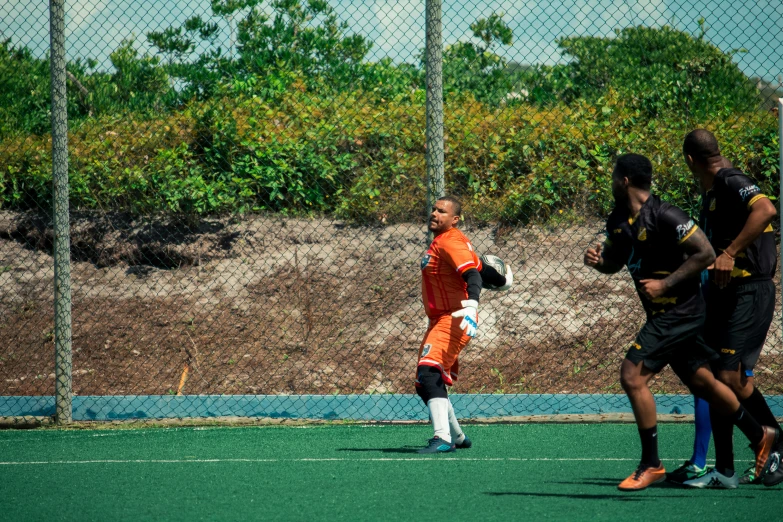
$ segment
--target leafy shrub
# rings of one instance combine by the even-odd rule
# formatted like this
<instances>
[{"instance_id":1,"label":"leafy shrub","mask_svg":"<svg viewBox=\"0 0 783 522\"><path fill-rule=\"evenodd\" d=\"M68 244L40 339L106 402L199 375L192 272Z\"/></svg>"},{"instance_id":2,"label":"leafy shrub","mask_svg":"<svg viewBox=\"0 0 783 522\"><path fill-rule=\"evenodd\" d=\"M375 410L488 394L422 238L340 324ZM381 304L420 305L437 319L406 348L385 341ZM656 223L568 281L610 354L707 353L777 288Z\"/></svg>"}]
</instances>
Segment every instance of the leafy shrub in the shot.
<instances>
[{"instance_id":1,"label":"leafy shrub","mask_svg":"<svg viewBox=\"0 0 783 522\"><path fill-rule=\"evenodd\" d=\"M687 116L701 117L740 110L754 110L758 104L758 94L755 87L731 60L734 52L724 53L701 37L697 38L669 27L653 28L639 26L616 30L616 38L584 37L571 37L559 39L558 44L565 54L574 58L567 68L578 96L591 100L604 95L608 89L614 89L627 100L629 106L639 109L651 117L673 110Z\"/></svg>"},{"instance_id":2,"label":"leafy shrub","mask_svg":"<svg viewBox=\"0 0 783 522\"><path fill-rule=\"evenodd\" d=\"M335 99L292 88L273 104L252 97L238 96L196 105L185 111L153 120L103 119L99 125L85 126L71 134L71 201L75 209L114 209L138 213L163 212L192 215L231 212L273 211L294 214L331 213L348 220L389 222L409 220L423 215L426 196L426 168L424 152L424 99L414 92L383 103L371 93L351 93ZM735 113L730 120L686 120L673 111L663 118L649 118L620 94L611 90L606 97L543 109L526 103L511 109L493 108L466 95L446 117L446 182L449 192L463 199L466 213L476 220L545 221L561 215L603 214L612 205L609 182L613 160L620 154L632 151L648 155L656 167L655 190L674 202L693 210L697 196L695 183L680 157L681 140L690 129L701 125L716 131L726 155L759 181L769 195L778 193L776 119L773 113ZM45 137L9 139L0 153L0 200L4 209L49 208L51 184L50 141Z\"/></svg>"},{"instance_id":3,"label":"leafy shrub","mask_svg":"<svg viewBox=\"0 0 783 522\"><path fill-rule=\"evenodd\" d=\"M115 73L89 73L90 64L69 64L69 69L90 94L68 100L83 123L72 127L70 146L71 204L76 209L120 210L136 214L165 213L192 216L217 213L266 211L301 215L329 213L345 220L387 222L414 220L426 214L425 105L422 68L387 60L360 64L367 42L347 39L341 34L330 55L329 72L343 70L342 80L333 82L311 53L297 58L298 67L275 67L260 73L228 68L232 75L208 79L183 105L175 105L165 66L125 41L113 55ZM470 26L478 43L461 42L445 52L445 173L447 190L463 200L467 215L476 220L541 221L606 212L612 203L608 184L613 160L620 154L632 151L648 155L656 166L655 191L679 205L695 211L696 187L680 156L681 140L690 129L703 126L716 132L727 156L759 181L768 195L778 194L777 122L773 113L758 111L755 89L725 54L701 39L670 29L630 28L619 31L616 38L574 37L558 42L575 59L560 66L509 67L492 49L510 43L511 35L498 14ZM22 75L0 75L0 103L11 110L0 113L0 208L48 209L51 204L51 143L42 123L49 106L21 95L31 82L43 81L47 64L5 42L0 48L0 71L20 70ZM299 27L308 14L299 0L276 0L274 6L294 8L294 19L280 13L283 27ZM158 44L175 53L192 49L178 40L185 32L156 34ZM190 22L188 33L209 37L214 28ZM253 32L256 43L284 36L266 34L259 24ZM327 9L321 1L312 0L306 9Z\"/></svg>"}]
</instances>

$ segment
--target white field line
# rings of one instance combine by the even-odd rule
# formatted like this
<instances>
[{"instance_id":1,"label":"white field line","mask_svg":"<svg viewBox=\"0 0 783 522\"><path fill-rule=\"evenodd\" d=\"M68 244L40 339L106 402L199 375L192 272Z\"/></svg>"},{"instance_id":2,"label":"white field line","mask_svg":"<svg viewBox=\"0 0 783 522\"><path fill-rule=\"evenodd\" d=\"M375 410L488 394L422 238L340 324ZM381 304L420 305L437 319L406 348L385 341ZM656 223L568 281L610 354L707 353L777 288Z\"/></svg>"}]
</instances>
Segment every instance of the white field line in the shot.
<instances>
[{"instance_id":1,"label":"white field line","mask_svg":"<svg viewBox=\"0 0 783 522\"><path fill-rule=\"evenodd\" d=\"M544 457L526 458L515 458L511 457L503 458L464 458L439 456L435 458L319 458L267 459L263 458L253 459L231 458L219 459L111 459L77 460L35 461L0 461L0 466L26 466L61 465L103 464L173 464L196 463L286 463L309 462L431 462L453 461L474 462L600 462L608 461L619 462L637 462L639 458L548 458ZM682 462L685 458L678 459L661 459L665 461Z\"/></svg>"},{"instance_id":2,"label":"white field line","mask_svg":"<svg viewBox=\"0 0 783 522\"><path fill-rule=\"evenodd\" d=\"M59 433L52 432L39 437L31 436L33 434L26 434L15 437L5 437L0 440L0 444L26 442L72 439L79 439L101 437L134 436L153 436L159 434L163 435L179 431L206 431L254 429L268 429L272 428L279 429L279 426L215 426L195 427L186 426L182 427L151 428L135 430L131 429L125 429L92 433L87 432ZM374 424L362 425L353 425L341 426L341 428L361 429L399 427L399 425L383 424ZM286 426L282 429L328 429L332 426L312 425L303 426ZM489 426L480 424L472 424L472 426Z\"/></svg>"}]
</instances>

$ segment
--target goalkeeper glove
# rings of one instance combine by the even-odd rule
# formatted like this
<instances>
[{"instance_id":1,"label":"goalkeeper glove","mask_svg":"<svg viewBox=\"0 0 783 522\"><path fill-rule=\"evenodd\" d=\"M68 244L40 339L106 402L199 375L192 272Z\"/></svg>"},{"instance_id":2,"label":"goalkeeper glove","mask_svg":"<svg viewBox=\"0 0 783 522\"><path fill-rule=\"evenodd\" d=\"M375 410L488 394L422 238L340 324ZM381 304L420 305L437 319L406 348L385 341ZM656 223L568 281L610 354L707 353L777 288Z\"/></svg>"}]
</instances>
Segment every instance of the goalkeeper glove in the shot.
<instances>
[{"instance_id":1,"label":"goalkeeper glove","mask_svg":"<svg viewBox=\"0 0 783 522\"><path fill-rule=\"evenodd\" d=\"M462 320L459 326L463 331L464 333L470 337L475 337L477 330L477 312L478 302L475 300L461 300L462 309L452 313L452 317L457 318L462 317Z\"/></svg>"},{"instance_id":2,"label":"goalkeeper glove","mask_svg":"<svg viewBox=\"0 0 783 522\"><path fill-rule=\"evenodd\" d=\"M506 264L505 267L505 274L506 284L496 289L499 291L509 290L513 283L513 276L512 271L510 265Z\"/></svg>"}]
</instances>

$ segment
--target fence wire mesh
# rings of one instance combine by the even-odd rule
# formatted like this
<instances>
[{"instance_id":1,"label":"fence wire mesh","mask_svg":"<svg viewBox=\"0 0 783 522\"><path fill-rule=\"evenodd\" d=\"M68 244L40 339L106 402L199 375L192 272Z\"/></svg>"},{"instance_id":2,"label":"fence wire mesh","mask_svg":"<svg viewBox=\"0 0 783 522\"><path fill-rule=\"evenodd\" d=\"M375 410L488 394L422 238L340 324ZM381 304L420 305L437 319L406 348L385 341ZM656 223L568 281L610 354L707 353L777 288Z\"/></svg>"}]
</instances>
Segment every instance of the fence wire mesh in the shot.
<instances>
[{"instance_id":1,"label":"fence wire mesh","mask_svg":"<svg viewBox=\"0 0 783 522\"><path fill-rule=\"evenodd\" d=\"M411 387L418 348L427 325L421 304L419 261L427 248L428 180L424 1L329 0L82 1L65 5L73 341L72 366L75 419L235 415L347 417L386 419L420 418L424 413ZM602 277L581 266L584 248L602 239L603 222L611 206L610 175L614 159L625 151L646 154L655 164L655 191L695 215L699 195L680 153L683 136L694 127L706 127L717 134L725 154L773 196L779 194L777 99L783 92L783 5L778 2L712 0L679 2L587 1L552 3L447 0L442 5L442 71L445 192L463 201L465 231L479 252L501 256L516 269L516 286L507 293L482 293L479 333L462 355L458 409L467 416L564 412L562 397L571 397L569 411L604 411L620 389L617 369L644 316L627 272ZM13 0L0 5L0 371L1 416L21 418L54 414L54 207L48 10L40 3ZM757 384L768 395L782 392L780 303L757 370ZM687 393L668 369L654 380L654 392Z\"/></svg>"}]
</instances>

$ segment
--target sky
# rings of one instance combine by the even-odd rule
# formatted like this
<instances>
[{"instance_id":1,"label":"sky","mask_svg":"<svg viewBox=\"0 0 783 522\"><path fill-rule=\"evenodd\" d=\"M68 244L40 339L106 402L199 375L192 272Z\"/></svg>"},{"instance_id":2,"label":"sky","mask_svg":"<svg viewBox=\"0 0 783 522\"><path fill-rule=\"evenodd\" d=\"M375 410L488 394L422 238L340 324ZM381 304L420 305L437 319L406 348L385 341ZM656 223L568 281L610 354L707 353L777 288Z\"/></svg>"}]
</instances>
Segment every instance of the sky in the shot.
<instances>
[{"instance_id":1,"label":"sky","mask_svg":"<svg viewBox=\"0 0 783 522\"><path fill-rule=\"evenodd\" d=\"M783 73L783 1L774 0L567 0L545 3L538 0L507 1L493 0L443 0L442 12L444 45L471 38L469 25L477 19L495 13L503 13L503 19L514 32L514 44L496 51L511 61L528 64L552 64L566 61L557 50L556 39L566 36L612 36L615 29L639 25L654 27L668 25L695 35L699 34L698 18L706 19L707 39L725 51L743 48L748 52L736 54L734 59L747 76L776 81ZM153 52L144 35L148 31L179 25L193 15L210 15L209 0L66 0L66 43L68 59L97 59L104 69L110 69L109 55L124 38L135 37L139 50ZM339 18L348 23L348 32L361 34L375 43L368 59L373 61L388 56L396 62L414 63L425 38L425 0L328 0ZM0 5L0 38L11 38L14 46L27 46L38 56L45 56L48 45L48 2L28 0L4 0ZM231 34L221 19L223 30L221 37L227 48Z\"/></svg>"}]
</instances>

